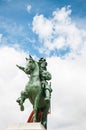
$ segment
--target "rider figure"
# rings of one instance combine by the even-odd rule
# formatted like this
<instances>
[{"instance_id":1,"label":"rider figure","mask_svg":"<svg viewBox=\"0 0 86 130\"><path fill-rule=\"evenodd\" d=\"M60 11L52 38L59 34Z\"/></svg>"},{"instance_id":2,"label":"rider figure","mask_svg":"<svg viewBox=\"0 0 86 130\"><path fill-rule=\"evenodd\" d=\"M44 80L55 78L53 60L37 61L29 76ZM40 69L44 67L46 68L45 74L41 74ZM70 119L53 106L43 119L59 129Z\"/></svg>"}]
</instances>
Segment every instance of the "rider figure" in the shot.
<instances>
[{"instance_id":1,"label":"rider figure","mask_svg":"<svg viewBox=\"0 0 86 130\"><path fill-rule=\"evenodd\" d=\"M51 88L51 84L48 84L47 80L51 80L52 76L51 78L51 74L47 71L47 64L46 59L42 58L40 58L39 63L38 61L39 67L40 77L42 90L44 91L45 100L48 101L50 100L52 89Z\"/></svg>"}]
</instances>

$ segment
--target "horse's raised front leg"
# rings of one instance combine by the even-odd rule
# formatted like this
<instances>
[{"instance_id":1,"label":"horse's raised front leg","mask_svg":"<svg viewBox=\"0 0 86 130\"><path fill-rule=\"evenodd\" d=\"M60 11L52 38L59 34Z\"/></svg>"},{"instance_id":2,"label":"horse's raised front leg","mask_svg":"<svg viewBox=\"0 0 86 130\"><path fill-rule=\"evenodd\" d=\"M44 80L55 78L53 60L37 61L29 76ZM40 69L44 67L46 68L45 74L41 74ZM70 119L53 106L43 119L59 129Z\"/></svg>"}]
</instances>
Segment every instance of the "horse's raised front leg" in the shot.
<instances>
[{"instance_id":1,"label":"horse's raised front leg","mask_svg":"<svg viewBox=\"0 0 86 130\"><path fill-rule=\"evenodd\" d=\"M19 104L20 106L20 110L23 111L24 111L24 105L23 104L25 100L27 97L26 93L27 92L23 91L21 92L21 96L16 100Z\"/></svg>"}]
</instances>

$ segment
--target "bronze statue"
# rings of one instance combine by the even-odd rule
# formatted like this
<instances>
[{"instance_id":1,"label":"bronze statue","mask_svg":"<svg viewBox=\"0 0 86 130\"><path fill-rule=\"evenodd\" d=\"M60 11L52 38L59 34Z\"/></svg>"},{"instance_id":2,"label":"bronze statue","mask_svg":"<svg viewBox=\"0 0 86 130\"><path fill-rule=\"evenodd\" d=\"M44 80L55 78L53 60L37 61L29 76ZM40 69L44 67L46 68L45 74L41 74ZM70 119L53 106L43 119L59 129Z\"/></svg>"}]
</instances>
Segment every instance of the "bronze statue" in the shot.
<instances>
[{"instance_id":1,"label":"bronze statue","mask_svg":"<svg viewBox=\"0 0 86 130\"><path fill-rule=\"evenodd\" d=\"M29 58L26 58L26 67L22 67L18 65L17 66L18 68L22 70L28 75L30 75L29 81L26 86L24 91L21 92L21 96L17 99L18 104L19 103L21 111L25 110L24 109L23 102L24 104L25 99L29 98L29 99L33 106L34 114L34 122L38 122L41 121L41 122L46 129L47 129L47 115L49 111L50 105L50 101L52 89L51 88L51 84L49 84L47 80L50 80L51 78L51 74L48 72L46 67L47 65L46 59L42 58L38 61L38 62L34 60L30 55ZM42 117L40 118L38 117L40 116L38 116L40 112L42 113Z\"/></svg>"}]
</instances>

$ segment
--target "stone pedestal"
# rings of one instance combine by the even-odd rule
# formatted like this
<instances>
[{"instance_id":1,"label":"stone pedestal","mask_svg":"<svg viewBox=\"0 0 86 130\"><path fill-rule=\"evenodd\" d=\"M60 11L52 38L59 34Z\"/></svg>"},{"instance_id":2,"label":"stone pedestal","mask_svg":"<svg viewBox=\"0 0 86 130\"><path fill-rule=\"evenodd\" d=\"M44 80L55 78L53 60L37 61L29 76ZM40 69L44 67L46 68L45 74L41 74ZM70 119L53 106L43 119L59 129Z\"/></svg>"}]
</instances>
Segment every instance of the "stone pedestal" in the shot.
<instances>
[{"instance_id":1,"label":"stone pedestal","mask_svg":"<svg viewBox=\"0 0 86 130\"><path fill-rule=\"evenodd\" d=\"M8 127L7 130L45 130L45 129L41 123L16 123L18 124L14 124Z\"/></svg>"}]
</instances>

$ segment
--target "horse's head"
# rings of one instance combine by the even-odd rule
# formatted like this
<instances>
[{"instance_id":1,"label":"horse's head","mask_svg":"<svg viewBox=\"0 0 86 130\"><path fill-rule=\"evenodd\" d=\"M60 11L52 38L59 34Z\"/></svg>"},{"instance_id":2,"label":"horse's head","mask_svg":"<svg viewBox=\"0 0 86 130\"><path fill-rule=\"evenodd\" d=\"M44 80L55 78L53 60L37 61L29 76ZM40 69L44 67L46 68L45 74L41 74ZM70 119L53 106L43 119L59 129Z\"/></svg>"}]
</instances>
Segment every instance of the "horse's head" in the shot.
<instances>
[{"instance_id":1,"label":"horse's head","mask_svg":"<svg viewBox=\"0 0 86 130\"><path fill-rule=\"evenodd\" d=\"M34 59L29 55L29 58L26 58L26 65L25 70L28 74L32 74L31 73L35 68L36 64Z\"/></svg>"}]
</instances>

